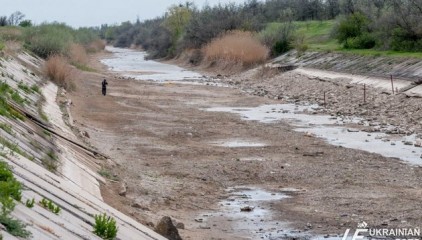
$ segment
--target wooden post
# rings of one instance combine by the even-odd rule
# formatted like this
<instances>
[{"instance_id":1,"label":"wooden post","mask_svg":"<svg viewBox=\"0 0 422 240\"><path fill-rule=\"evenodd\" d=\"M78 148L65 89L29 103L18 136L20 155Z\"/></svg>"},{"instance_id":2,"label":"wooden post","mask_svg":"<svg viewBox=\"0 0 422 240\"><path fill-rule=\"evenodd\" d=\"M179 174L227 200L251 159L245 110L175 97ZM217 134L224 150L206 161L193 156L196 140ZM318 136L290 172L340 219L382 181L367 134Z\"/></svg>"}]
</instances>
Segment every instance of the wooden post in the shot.
<instances>
[{"instance_id":1,"label":"wooden post","mask_svg":"<svg viewBox=\"0 0 422 240\"><path fill-rule=\"evenodd\" d=\"M364 103L366 103L366 84L364 84Z\"/></svg>"},{"instance_id":2,"label":"wooden post","mask_svg":"<svg viewBox=\"0 0 422 240\"><path fill-rule=\"evenodd\" d=\"M324 91L324 106L326 106L326 91Z\"/></svg>"},{"instance_id":3,"label":"wooden post","mask_svg":"<svg viewBox=\"0 0 422 240\"><path fill-rule=\"evenodd\" d=\"M392 92L393 96L395 93L394 88L394 84L393 77L394 76L390 75L391 80Z\"/></svg>"}]
</instances>

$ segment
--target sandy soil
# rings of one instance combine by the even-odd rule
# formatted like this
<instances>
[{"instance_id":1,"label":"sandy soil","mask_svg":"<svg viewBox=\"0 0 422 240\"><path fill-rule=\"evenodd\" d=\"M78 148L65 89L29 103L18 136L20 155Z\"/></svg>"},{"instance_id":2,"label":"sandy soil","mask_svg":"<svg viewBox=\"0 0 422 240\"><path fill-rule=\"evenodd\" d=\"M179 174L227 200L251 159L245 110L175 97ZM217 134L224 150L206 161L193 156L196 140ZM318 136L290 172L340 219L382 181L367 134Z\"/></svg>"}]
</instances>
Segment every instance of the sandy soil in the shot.
<instances>
[{"instance_id":1,"label":"sandy soil","mask_svg":"<svg viewBox=\"0 0 422 240\"><path fill-rule=\"evenodd\" d=\"M422 210L419 205L422 194L422 168L408 165L399 160L387 158L375 154L332 146L317 138L293 131L291 126L283 123L269 124L241 120L238 116L226 113L207 112L200 109L217 106L253 106L285 102L252 95L238 89L195 85L164 84L121 79L106 71L97 60L102 56L96 56L90 64L98 69L100 73L83 73L76 81L77 90L69 94L72 100L71 112L77 127L90 135L89 142L112 159L116 165L104 160L104 172L112 179L102 187L102 195L106 202L142 222L151 226L162 216L170 216L178 222L184 223L185 229L179 231L184 239L243 239L247 237L236 231L231 220L224 218L208 223L199 223L194 219L204 213L220 211L219 202L227 197L226 188L238 186L253 186L279 193L284 188L294 188L303 190L290 198L273 202L266 207L274 213L272 220L291 223L292 228L317 234L343 234L346 228L355 228L359 221L364 220L372 226L395 227L419 227L422 222ZM214 146L211 142L231 139L253 140L267 143L266 147L232 148ZM105 98L101 94L100 84L103 77L107 78L109 83L108 94ZM118 195L123 183L128 187L125 197ZM238 161L244 158L259 158L265 161ZM293 81L300 84L300 78Z\"/></svg>"}]
</instances>

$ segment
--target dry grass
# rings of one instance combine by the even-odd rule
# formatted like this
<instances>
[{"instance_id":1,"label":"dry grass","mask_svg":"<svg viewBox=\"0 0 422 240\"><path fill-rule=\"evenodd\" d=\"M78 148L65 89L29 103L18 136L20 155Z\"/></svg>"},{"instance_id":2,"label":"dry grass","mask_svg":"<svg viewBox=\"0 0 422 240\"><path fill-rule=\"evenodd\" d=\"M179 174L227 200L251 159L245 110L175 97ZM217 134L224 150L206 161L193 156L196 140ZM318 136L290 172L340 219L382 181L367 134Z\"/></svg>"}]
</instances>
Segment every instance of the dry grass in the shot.
<instances>
[{"instance_id":1,"label":"dry grass","mask_svg":"<svg viewBox=\"0 0 422 240\"><path fill-rule=\"evenodd\" d=\"M86 47L87 51L93 53L101 51L105 49L106 44L104 40L98 39L92 42Z\"/></svg>"},{"instance_id":2,"label":"dry grass","mask_svg":"<svg viewBox=\"0 0 422 240\"><path fill-rule=\"evenodd\" d=\"M72 68L70 66L66 58L62 56L58 55L54 55L50 57L49 57L45 63L44 68L44 72L47 77L52 81L58 85L65 88L65 89L69 89L72 86L71 81Z\"/></svg>"},{"instance_id":3,"label":"dry grass","mask_svg":"<svg viewBox=\"0 0 422 240\"><path fill-rule=\"evenodd\" d=\"M71 44L69 49L69 53L68 56L71 62L71 63L76 64L84 65L87 64L89 59L85 49L82 45L78 44Z\"/></svg>"},{"instance_id":4,"label":"dry grass","mask_svg":"<svg viewBox=\"0 0 422 240\"><path fill-rule=\"evenodd\" d=\"M0 27L0 36L3 40L8 41L20 41L22 38L23 34L21 29L17 27L11 26L7 26L5 27Z\"/></svg>"},{"instance_id":5,"label":"dry grass","mask_svg":"<svg viewBox=\"0 0 422 240\"><path fill-rule=\"evenodd\" d=\"M203 49L205 60L212 62L218 62L222 61L228 63L237 64L241 64L244 66L248 66L264 62L268 57L269 49L262 44L260 42L251 32L235 31L231 31L212 41Z\"/></svg>"}]
</instances>

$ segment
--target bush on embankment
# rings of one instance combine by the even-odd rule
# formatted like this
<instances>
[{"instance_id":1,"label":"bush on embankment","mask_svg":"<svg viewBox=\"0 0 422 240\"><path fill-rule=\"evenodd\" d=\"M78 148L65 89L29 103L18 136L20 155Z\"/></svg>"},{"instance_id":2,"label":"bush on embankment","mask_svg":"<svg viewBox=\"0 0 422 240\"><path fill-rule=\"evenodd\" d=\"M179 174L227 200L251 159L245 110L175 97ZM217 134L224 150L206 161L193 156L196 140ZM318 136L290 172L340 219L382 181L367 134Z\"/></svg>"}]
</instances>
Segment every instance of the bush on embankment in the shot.
<instances>
[{"instance_id":1,"label":"bush on embankment","mask_svg":"<svg viewBox=\"0 0 422 240\"><path fill-rule=\"evenodd\" d=\"M72 71L72 69L69 64L66 58L60 55L54 55L49 57L45 63L44 68L43 70L45 75L52 81L58 85L65 88L65 89L69 89L72 85L71 78L70 78Z\"/></svg>"},{"instance_id":2,"label":"bush on embankment","mask_svg":"<svg viewBox=\"0 0 422 240\"><path fill-rule=\"evenodd\" d=\"M68 89L71 85L71 70L70 63L80 70L89 71L93 70L87 66L89 58L87 52L97 52L103 50L105 47L105 43L101 40L93 29L85 28L74 29L64 24L56 23L47 23L37 26L29 27L24 29L24 44L26 48L42 58L46 59L44 70L45 75L57 84Z\"/></svg>"},{"instance_id":3,"label":"bush on embankment","mask_svg":"<svg viewBox=\"0 0 422 240\"><path fill-rule=\"evenodd\" d=\"M240 64L243 66L250 66L255 64L264 62L268 57L269 49L262 44L255 36L252 32L236 31L230 31L220 37L216 38L213 40L203 48L204 56L204 60L210 62L223 62L226 64Z\"/></svg>"},{"instance_id":4,"label":"bush on embankment","mask_svg":"<svg viewBox=\"0 0 422 240\"><path fill-rule=\"evenodd\" d=\"M70 46L74 39L72 32L72 29L64 24L42 24L42 25L30 28L29 27L25 33L25 46L34 53L39 56L46 59L50 56L58 54L66 54Z\"/></svg>"}]
</instances>

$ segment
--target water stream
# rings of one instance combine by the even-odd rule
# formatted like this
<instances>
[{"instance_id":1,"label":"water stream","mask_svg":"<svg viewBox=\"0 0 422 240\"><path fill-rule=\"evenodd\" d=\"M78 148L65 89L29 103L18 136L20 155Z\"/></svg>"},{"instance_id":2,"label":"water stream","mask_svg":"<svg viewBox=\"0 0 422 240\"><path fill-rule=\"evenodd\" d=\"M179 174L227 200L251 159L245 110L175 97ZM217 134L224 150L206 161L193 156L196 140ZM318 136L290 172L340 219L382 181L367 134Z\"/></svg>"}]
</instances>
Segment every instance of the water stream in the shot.
<instances>
[{"instance_id":1,"label":"water stream","mask_svg":"<svg viewBox=\"0 0 422 240\"><path fill-rule=\"evenodd\" d=\"M183 69L177 66L154 61L146 60L146 53L129 49L116 48L108 46L107 45L106 50L113 53L115 57L101 60L102 63L108 66L110 70L117 72L126 77L133 78L138 80L165 81L198 81L204 78L203 76L197 73Z\"/></svg>"}]
</instances>

